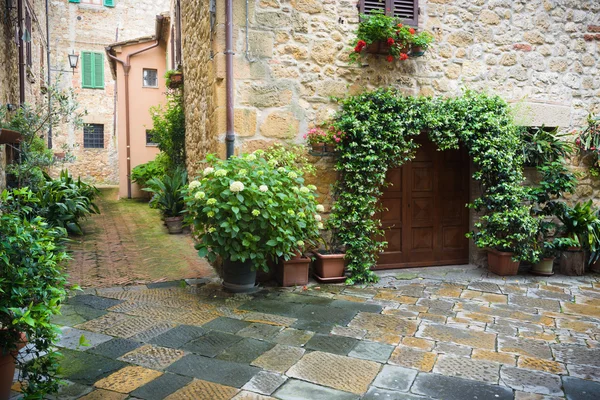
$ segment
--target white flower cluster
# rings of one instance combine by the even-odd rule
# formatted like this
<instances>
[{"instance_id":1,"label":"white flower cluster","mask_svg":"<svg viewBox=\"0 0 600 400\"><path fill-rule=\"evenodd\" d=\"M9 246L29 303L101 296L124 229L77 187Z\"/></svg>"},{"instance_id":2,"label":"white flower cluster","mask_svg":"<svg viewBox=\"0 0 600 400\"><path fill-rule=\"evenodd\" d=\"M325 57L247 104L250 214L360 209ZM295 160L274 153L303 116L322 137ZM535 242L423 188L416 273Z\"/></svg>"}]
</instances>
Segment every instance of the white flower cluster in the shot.
<instances>
[{"instance_id":1,"label":"white flower cluster","mask_svg":"<svg viewBox=\"0 0 600 400\"><path fill-rule=\"evenodd\" d=\"M317 213L318 212L323 212L325 211L324 206L319 204L319 205L316 206Z\"/></svg>"},{"instance_id":2,"label":"white flower cluster","mask_svg":"<svg viewBox=\"0 0 600 400\"><path fill-rule=\"evenodd\" d=\"M203 174L205 176L206 176L214 172L214 168L210 167L208 167L204 169Z\"/></svg>"},{"instance_id":3,"label":"white flower cluster","mask_svg":"<svg viewBox=\"0 0 600 400\"><path fill-rule=\"evenodd\" d=\"M201 186L201 183L197 180L195 180L189 183L189 189L192 190L196 189Z\"/></svg>"},{"instance_id":4,"label":"white flower cluster","mask_svg":"<svg viewBox=\"0 0 600 400\"><path fill-rule=\"evenodd\" d=\"M254 161L258 158L253 154L250 154L246 156L246 160L249 161Z\"/></svg>"},{"instance_id":5,"label":"white flower cluster","mask_svg":"<svg viewBox=\"0 0 600 400\"><path fill-rule=\"evenodd\" d=\"M219 169L214 172L214 175L217 177L223 177L227 175L227 171L223 169Z\"/></svg>"},{"instance_id":6,"label":"white flower cluster","mask_svg":"<svg viewBox=\"0 0 600 400\"><path fill-rule=\"evenodd\" d=\"M243 183L239 181L235 181L229 185L231 186L229 187L230 191L237 193L238 192L242 192L244 189L245 188Z\"/></svg>"},{"instance_id":7,"label":"white flower cluster","mask_svg":"<svg viewBox=\"0 0 600 400\"><path fill-rule=\"evenodd\" d=\"M268 186L266 185L261 185L259 188L260 191L263 192L267 192L268 190Z\"/></svg>"},{"instance_id":8,"label":"white flower cluster","mask_svg":"<svg viewBox=\"0 0 600 400\"><path fill-rule=\"evenodd\" d=\"M194 197L195 197L195 199L201 200L205 198L205 196L206 196L204 192L200 191L196 193Z\"/></svg>"}]
</instances>

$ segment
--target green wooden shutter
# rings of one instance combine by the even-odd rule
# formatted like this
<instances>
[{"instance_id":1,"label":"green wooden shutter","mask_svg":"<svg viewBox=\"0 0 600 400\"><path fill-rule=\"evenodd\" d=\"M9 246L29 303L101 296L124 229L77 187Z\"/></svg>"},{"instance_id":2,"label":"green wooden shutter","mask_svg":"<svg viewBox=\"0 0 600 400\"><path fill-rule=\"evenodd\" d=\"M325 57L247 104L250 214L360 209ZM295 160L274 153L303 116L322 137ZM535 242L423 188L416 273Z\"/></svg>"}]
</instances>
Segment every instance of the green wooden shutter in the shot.
<instances>
[{"instance_id":1,"label":"green wooden shutter","mask_svg":"<svg viewBox=\"0 0 600 400\"><path fill-rule=\"evenodd\" d=\"M80 3L80 0L69 0L70 3Z\"/></svg>"},{"instance_id":2,"label":"green wooden shutter","mask_svg":"<svg viewBox=\"0 0 600 400\"><path fill-rule=\"evenodd\" d=\"M93 61L92 63L93 54L90 52L82 52L81 55L82 82L82 88L94 88L93 75Z\"/></svg>"},{"instance_id":3,"label":"green wooden shutter","mask_svg":"<svg viewBox=\"0 0 600 400\"><path fill-rule=\"evenodd\" d=\"M93 73L94 87L97 88L104 88L104 57L102 53L93 53L94 57Z\"/></svg>"},{"instance_id":4,"label":"green wooden shutter","mask_svg":"<svg viewBox=\"0 0 600 400\"><path fill-rule=\"evenodd\" d=\"M115 7L115 0L104 0L103 2L104 6L109 7Z\"/></svg>"}]
</instances>

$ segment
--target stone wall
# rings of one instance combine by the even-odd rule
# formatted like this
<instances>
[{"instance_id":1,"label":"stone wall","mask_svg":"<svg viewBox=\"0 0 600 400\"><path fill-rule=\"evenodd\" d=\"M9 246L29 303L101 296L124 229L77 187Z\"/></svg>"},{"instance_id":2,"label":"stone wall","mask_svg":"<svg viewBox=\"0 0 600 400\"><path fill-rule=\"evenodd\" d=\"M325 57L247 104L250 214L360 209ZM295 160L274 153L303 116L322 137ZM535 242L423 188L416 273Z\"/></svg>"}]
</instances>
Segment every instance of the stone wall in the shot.
<instances>
[{"instance_id":1,"label":"stone wall","mask_svg":"<svg viewBox=\"0 0 600 400\"><path fill-rule=\"evenodd\" d=\"M216 138L213 134L216 130L217 118L214 111L215 107L214 92L215 86L212 57L210 45L211 41L211 21L208 2L203 0L181 1L182 13L182 20L184 91L184 101L186 117L186 141L187 163L188 169L193 176L199 168L198 163L208 153L216 151ZM217 83L217 88L224 87L224 82Z\"/></svg>"},{"instance_id":2,"label":"stone wall","mask_svg":"<svg viewBox=\"0 0 600 400\"><path fill-rule=\"evenodd\" d=\"M80 176L89 183L104 184L118 184L118 159L115 110L116 106L115 83L106 57L104 67L105 89L90 89L81 87L81 58L75 72L70 69L67 56L70 52L92 51L104 54L106 46L113 43L154 35L156 15L168 10L170 0L118 0L113 8L103 6L101 1L83 0L79 3L70 3L66 0L53 0L51 7L51 20L52 53L51 57L53 81L60 81L61 87L74 90L81 110L88 111L83 122L104 124L104 149L83 149L83 128L66 124L54 130L54 151L59 154L69 150L75 157L75 161L56 166L54 174L59 168L66 167L75 176ZM141 86L143 82L136 82Z\"/></svg>"}]
</instances>

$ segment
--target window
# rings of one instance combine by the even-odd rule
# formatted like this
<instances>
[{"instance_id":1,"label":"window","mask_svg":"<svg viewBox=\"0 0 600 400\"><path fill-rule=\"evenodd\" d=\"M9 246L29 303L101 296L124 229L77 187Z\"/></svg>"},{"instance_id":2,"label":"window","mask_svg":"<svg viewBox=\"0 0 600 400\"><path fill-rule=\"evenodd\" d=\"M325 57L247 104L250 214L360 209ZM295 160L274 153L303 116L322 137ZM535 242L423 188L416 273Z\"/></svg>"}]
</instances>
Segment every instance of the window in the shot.
<instances>
[{"instance_id":1,"label":"window","mask_svg":"<svg viewBox=\"0 0 600 400\"><path fill-rule=\"evenodd\" d=\"M151 130L146 130L146 146L156 146L159 144L153 140L153 131Z\"/></svg>"},{"instance_id":2,"label":"window","mask_svg":"<svg viewBox=\"0 0 600 400\"><path fill-rule=\"evenodd\" d=\"M358 6L359 8L359 12L363 14L368 14L374 11L379 10L385 12L386 15L392 15L397 17L407 24L416 26L418 23L418 14L419 10L418 5L418 0L359 0Z\"/></svg>"},{"instance_id":3,"label":"window","mask_svg":"<svg viewBox=\"0 0 600 400\"><path fill-rule=\"evenodd\" d=\"M99 5L103 5L106 7L115 7L115 0L69 0L70 3L79 3L86 4Z\"/></svg>"},{"instance_id":4,"label":"window","mask_svg":"<svg viewBox=\"0 0 600 400\"><path fill-rule=\"evenodd\" d=\"M156 69L143 69L143 86L146 87L158 87L158 80L157 78L158 74Z\"/></svg>"},{"instance_id":5,"label":"window","mask_svg":"<svg viewBox=\"0 0 600 400\"><path fill-rule=\"evenodd\" d=\"M84 148L104 148L104 124L85 124L84 127Z\"/></svg>"},{"instance_id":6,"label":"window","mask_svg":"<svg viewBox=\"0 0 600 400\"><path fill-rule=\"evenodd\" d=\"M26 66L32 67L33 63L32 50L32 21L30 12L27 7L25 10L25 32L24 32L25 50Z\"/></svg>"},{"instance_id":7,"label":"window","mask_svg":"<svg viewBox=\"0 0 600 400\"><path fill-rule=\"evenodd\" d=\"M81 54L82 88L95 88L104 89L104 53L88 52L81 52Z\"/></svg>"}]
</instances>

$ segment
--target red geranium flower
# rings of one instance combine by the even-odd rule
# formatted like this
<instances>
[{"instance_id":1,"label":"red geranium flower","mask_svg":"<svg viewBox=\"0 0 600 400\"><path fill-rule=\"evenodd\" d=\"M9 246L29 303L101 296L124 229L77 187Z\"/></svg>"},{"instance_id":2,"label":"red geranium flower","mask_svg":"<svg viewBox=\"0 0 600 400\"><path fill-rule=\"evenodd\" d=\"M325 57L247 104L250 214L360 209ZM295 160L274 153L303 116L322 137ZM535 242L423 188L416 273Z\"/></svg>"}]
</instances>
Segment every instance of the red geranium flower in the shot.
<instances>
[{"instance_id":1,"label":"red geranium flower","mask_svg":"<svg viewBox=\"0 0 600 400\"><path fill-rule=\"evenodd\" d=\"M364 47L366 46L366 42L363 40L359 40L357 43L358 46Z\"/></svg>"},{"instance_id":2,"label":"red geranium flower","mask_svg":"<svg viewBox=\"0 0 600 400\"><path fill-rule=\"evenodd\" d=\"M399 58L403 61L408 59L409 58L408 54L404 53L401 53Z\"/></svg>"},{"instance_id":3,"label":"red geranium flower","mask_svg":"<svg viewBox=\"0 0 600 400\"><path fill-rule=\"evenodd\" d=\"M395 42L393 38L388 38L387 40L387 44L391 46L391 44L392 46Z\"/></svg>"},{"instance_id":4,"label":"red geranium flower","mask_svg":"<svg viewBox=\"0 0 600 400\"><path fill-rule=\"evenodd\" d=\"M387 56L387 60L388 62L392 62L394 61L394 57L392 55L388 55L390 56Z\"/></svg>"},{"instance_id":5,"label":"red geranium flower","mask_svg":"<svg viewBox=\"0 0 600 400\"><path fill-rule=\"evenodd\" d=\"M415 34L415 32L416 32L414 28L410 28L409 31L411 34Z\"/></svg>"},{"instance_id":6,"label":"red geranium flower","mask_svg":"<svg viewBox=\"0 0 600 400\"><path fill-rule=\"evenodd\" d=\"M398 25L397 23L397 27L400 28L403 26L400 22Z\"/></svg>"}]
</instances>

